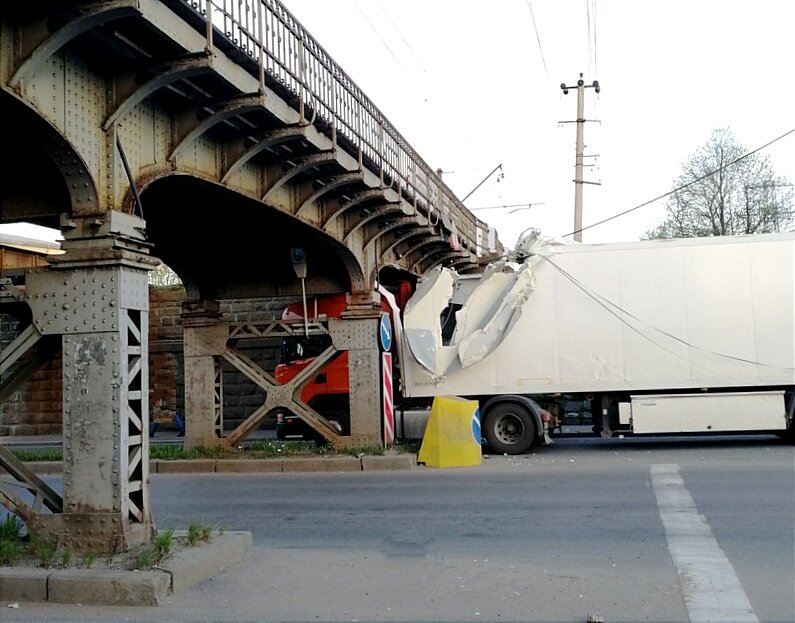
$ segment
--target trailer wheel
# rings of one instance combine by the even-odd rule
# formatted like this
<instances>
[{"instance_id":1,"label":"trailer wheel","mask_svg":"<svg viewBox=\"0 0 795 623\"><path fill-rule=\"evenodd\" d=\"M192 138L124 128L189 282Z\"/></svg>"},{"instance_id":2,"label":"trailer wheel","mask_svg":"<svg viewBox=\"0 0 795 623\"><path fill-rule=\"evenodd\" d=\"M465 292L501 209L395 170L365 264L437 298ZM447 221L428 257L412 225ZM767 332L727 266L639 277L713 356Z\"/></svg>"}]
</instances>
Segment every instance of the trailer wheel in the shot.
<instances>
[{"instance_id":1,"label":"trailer wheel","mask_svg":"<svg viewBox=\"0 0 795 623\"><path fill-rule=\"evenodd\" d=\"M496 452L504 454L520 454L526 452L534 443L536 436L536 426L532 414L524 407L515 403L501 403L489 409L484 418L483 432L490 447Z\"/></svg>"}]
</instances>

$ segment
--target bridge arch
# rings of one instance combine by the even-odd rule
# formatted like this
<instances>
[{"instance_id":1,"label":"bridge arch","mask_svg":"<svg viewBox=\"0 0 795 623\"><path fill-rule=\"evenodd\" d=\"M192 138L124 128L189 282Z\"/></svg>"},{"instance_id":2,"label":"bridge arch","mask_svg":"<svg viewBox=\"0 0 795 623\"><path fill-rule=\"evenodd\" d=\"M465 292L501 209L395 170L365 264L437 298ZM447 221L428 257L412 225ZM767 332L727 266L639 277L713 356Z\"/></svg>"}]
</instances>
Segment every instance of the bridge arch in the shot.
<instances>
[{"instance_id":1,"label":"bridge arch","mask_svg":"<svg viewBox=\"0 0 795 623\"><path fill-rule=\"evenodd\" d=\"M0 89L0 127L6 152L14 157L6 158L0 172L0 223L26 222L58 229L61 214L97 214L99 204L96 184L85 162L65 137L34 108L8 88Z\"/></svg>"},{"instance_id":2,"label":"bridge arch","mask_svg":"<svg viewBox=\"0 0 795 623\"><path fill-rule=\"evenodd\" d=\"M362 293L370 290L372 283L351 250L324 232L268 204L199 177L178 173L171 173L148 179L140 190L149 240L154 245L153 252L177 272L184 284L190 298L215 299L243 297L300 295L300 283L291 267L290 248L303 248L308 259L307 290L311 295L338 292Z\"/></svg>"}]
</instances>

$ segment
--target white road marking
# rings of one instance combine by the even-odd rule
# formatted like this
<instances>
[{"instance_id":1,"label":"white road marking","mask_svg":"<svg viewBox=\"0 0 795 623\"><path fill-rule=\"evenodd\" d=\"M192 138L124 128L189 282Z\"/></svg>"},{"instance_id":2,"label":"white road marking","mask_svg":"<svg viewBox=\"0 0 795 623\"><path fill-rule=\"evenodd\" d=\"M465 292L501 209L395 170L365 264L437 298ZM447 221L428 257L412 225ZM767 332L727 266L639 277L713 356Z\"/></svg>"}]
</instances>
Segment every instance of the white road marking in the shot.
<instances>
[{"instance_id":1,"label":"white road marking","mask_svg":"<svg viewBox=\"0 0 795 623\"><path fill-rule=\"evenodd\" d=\"M680 474L678 464L659 464L651 466L651 480L656 495L659 512L665 530L669 548L684 595L691 623L713 622L717 623L734 622L745 622L758 623L758 619L730 562L717 542L704 516L700 514Z\"/></svg>"}]
</instances>

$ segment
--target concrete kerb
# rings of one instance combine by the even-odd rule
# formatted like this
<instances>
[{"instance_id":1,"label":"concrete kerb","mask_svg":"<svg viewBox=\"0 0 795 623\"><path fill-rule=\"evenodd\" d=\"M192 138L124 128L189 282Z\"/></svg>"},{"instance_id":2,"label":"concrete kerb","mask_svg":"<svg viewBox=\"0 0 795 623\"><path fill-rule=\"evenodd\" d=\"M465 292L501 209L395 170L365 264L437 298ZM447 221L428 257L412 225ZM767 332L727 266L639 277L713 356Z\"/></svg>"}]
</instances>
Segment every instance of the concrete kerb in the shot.
<instances>
[{"instance_id":1,"label":"concrete kerb","mask_svg":"<svg viewBox=\"0 0 795 623\"><path fill-rule=\"evenodd\" d=\"M288 472L341 472L414 469L417 467L416 454L397 454L354 457L337 456L327 457L296 457L268 459L190 459L168 460L150 460L149 473L170 474L222 473L265 473ZM62 472L62 462L43 461L26 463L36 474L56 474Z\"/></svg>"},{"instance_id":2,"label":"concrete kerb","mask_svg":"<svg viewBox=\"0 0 795 623\"><path fill-rule=\"evenodd\" d=\"M9 567L0 568L0 600L13 601L42 601L88 605L156 606L162 604L169 595L183 590L215 575L219 572L243 561L252 546L251 532L226 532L213 535L211 541L175 553L158 568L144 571L113 570L105 569L76 569L56 570ZM187 531L174 531L175 536L184 536Z\"/></svg>"}]
</instances>

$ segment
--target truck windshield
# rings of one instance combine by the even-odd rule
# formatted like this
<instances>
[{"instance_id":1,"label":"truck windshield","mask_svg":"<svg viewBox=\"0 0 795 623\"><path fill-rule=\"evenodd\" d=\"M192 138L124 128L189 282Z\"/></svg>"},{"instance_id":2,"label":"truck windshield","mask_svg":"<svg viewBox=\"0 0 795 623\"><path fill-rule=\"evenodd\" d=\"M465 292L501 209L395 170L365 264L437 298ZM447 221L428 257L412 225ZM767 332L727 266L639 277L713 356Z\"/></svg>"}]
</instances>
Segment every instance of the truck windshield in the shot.
<instances>
[{"instance_id":1,"label":"truck windshield","mask_svg":"<svg viewBox=\"0 0 795 623\"><path fill-rule=\"evenodd\" d=\"M327 335L316 335L312 336L294 336L282 339L280 363L286 364L297 360L315 357L319 355L331 345L331 338Z\"/></svg>"}]
</instances>

